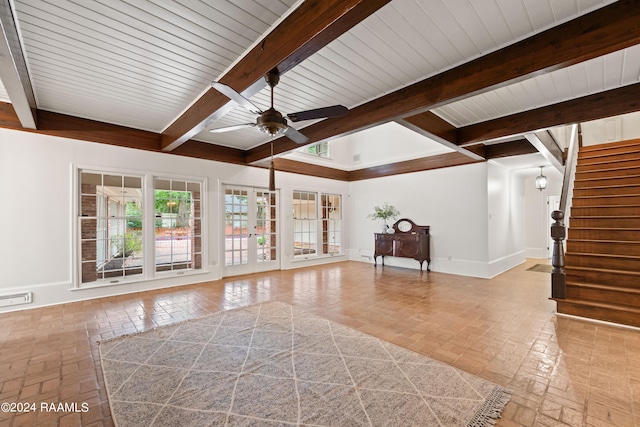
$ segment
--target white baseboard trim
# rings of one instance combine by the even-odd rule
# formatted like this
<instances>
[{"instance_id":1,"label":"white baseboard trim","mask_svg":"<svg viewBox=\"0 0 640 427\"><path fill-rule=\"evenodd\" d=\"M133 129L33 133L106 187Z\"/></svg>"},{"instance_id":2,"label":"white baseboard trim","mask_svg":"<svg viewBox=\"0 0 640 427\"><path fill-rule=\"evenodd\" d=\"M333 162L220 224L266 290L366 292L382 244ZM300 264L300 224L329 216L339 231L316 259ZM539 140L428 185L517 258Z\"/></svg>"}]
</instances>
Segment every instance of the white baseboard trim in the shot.
<instances>
[{"instance_id":1,"label":"white baseboard trim","mask_svg":"<svg viewBox=\"0 0 640 427\"><path fill-rule=\"evenodd\" d=\"M32 285L8 289L0 289L1 294L25 292L32 292L32 303L0 308L0 313L4 313L75 302L113 296L122 295L146 291L181 286L210 281L219 280L210 273L197 274L181 277L164 278L160 279L126 283L108 286L93 287L84 289L71 289L71 282L61 282Z\"/></svg>"}]
</instances>

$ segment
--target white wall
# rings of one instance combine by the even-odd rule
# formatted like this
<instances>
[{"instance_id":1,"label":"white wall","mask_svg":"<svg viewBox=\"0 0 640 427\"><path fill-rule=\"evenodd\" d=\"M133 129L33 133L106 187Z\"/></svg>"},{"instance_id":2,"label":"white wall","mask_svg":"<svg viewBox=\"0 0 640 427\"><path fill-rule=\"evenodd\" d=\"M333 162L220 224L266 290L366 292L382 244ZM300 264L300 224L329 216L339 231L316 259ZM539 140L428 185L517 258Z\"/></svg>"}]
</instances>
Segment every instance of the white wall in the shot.
<instances>
[{"instance_id":1,"label":"white wall","mask_svg":"<svg viewBox=\"0 0 640 427\"><path fill-rule=\"evenodd\" d=\"M373 212L373 207L386 201L395 206L403 217L409 218L417 224L430 226L432 270L472 276L488 277L487 235L487 164L480 163L470 165L405 174L354 182L349 185L349 204L351 208L349 235L350 239L351 259L372 262L374 247L374 233L379 232L382 222L368 219L367 215ZM390 257L385 259L385 264L417 269L420 265L414 260Z\"/></svg>"},{"instance_id":2,"label":"white wall","mask_svg":"<svg viewBox=\"0 0 640 427\"><path fill-rule=\"evenodd\" d=\"M526 257L525 250L524 222L525 204L524 190L521 181L506 168L493 162L488 162L488 177L487 181L488 201L488 276L492 277L525 261Z\"/></svg>"},{"instance_id":3,"label":"white wall","mask_svg":"<svg viewBox=\"0 0 640 427\"><path fill-rule=\"evenodd\" d=\"M18 309L217 279L223 274L220 251L223 232L219 214L220 190L223 183L264 187L268 179L267 170L22 132L0 129L0 191L7 205L0 212L4 241L0 248L0 257L3 273L0 277L0 295L33 290L35 297L34 304L14 307ZM380 223L366 218L375 205L388 202L396 206L404 217L408 217L418 224L431 226L431 270L480 277L491 277L521 262L523 249L533 244L530 238L534 234L525 223L540 215L535 212L528 218L534 195L528 182L491 162L393 176L349 183L277 172L276 183L281 192L281 248L281 268L285 269L345 259L372 262L374 233L380 229ZM200 275L166 278L128 284L71 291L72 263L72 165L80 167L131 172L140 171L180 177L206 178L208 187L206 225L209 229L207 270ZM293 190L318 191L344 195L343 207L345 256L300 260L293 260L292 236L291 197ZM387 257L386 264L418 269L420 265L414 260ZM386 150L393 148L393 142L383 138L374 143Z\"/></svg>"},{"instance_id":4,"label":"white wall","mask_svg":"<svg viewBox=\"0 0 640 427\"><path fill-rule=\"evenodd\" d=\"M634 139L640 138L640 112L636 112L610 118L596 120L582 123L582 137L584 146L596 145L606 143ZM571 126L561 126L552 130L562 146L567 147L570 134L570 130Z\"/></svg>"},{"instance_id":5,"label":"white wall","mask_svg":"<svg viewBox=\"0 0 640 427\"><path fill-rule=\"evenodd\" d=\"M6 203L0 211L3 242L0 246L0 295L29 291L34 291L34 301L31 305L14 306L18 309L189 283L219 279L222 273L220 266L220 246L222 231L219 212L220 190L222 183L266 187L268 176L267 170L87 142L4 129L0 128L0 192ZM209 231L208 256L204 266L208 271L193 276L173 277L136 283L71 291L72 269L72 217L72 165L80 167L134 172L139 171L182 177L206 178L208 184L206 225ZM292 241L291 196L293 189L319 191L347 195L348 184L344 182L276 172L276 183L281 192L283 243L281 268L286 269L317 263L335 261L335 257L307 261L293 260L292 245L286 245ZM348 228L348 206L344 206L345 227ZM12 309L2 308L0 312Z\"/></svg>"},{"instance_id":6,"label":"white wall","mask_svg":"<svg viewBox=\"0 0 640 427\"><path fill-rule=\"evenodd\" d=\"M444 146L405 127L394 122L390 122L343 137L331 140L331 159L324 159L297 152L288 153L285 157L291 159L346 170L354 170L417 158L452 152L453 150ZM360 160L354 164L354 156L358 156Z\"/></svg>"}]
</instances>

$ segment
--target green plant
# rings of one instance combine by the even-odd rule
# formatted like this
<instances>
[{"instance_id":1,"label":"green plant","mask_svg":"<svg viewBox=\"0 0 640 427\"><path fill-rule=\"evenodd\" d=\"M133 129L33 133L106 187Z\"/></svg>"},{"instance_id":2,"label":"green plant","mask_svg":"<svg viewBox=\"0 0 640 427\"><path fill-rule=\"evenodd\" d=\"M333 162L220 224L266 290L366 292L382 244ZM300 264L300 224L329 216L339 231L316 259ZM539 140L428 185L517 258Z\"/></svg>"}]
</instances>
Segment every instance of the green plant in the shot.
<instances>
[{"instance_id":1,"label":"green plant","mask_svg":"<svg viewBox=\"0 0 640 427\"><path fill-rule=\"evenodd\" d=\"M127 231L124 236L118 235L112 242L115 246L119 255L118 257L122 257L126 258L134 253L142 251L142 240L141 231Z\"/></svg>"},{"instance_id":2,"label":"green plant","mask_svg":"<svg viewBox=\"0 0 640 427\"><path fill-rule=\"evenodd\" d=\"M261 246L266 244L266 236L260 236L262 237L258 237L257 240L258 245L262 245Z\"/></svg>"},{"instance_id":3,"label":"green plant","mask_svg":"<svg viewBox=\"0 0 640 427\"><path fill-rule=\"evenodd\" d=\"M394 219L400 215L400 213L395 207L386 202L382 204L374 207L374 212L366 217L374 220L379 219L383 219L386 224L386 220L390 218Z\"/></svg>"}]
</instances>

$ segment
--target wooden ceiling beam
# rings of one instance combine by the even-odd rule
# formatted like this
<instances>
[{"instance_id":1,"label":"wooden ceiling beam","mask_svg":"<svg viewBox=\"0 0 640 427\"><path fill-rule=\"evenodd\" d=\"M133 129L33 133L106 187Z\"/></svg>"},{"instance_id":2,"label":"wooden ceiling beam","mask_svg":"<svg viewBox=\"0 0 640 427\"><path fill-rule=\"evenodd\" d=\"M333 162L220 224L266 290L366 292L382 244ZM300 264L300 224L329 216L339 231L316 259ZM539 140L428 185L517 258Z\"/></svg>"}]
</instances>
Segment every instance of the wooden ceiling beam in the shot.
<instances>
[{"instance_id":1,"label":"wooden ceiling beam","mask_svg":"<svg viewBox=\"0 0 640 427\"><path fill-rule=\"evenodd\" d=\"M293 173L297 174L344 181L348 181L350 171L318 165L302 162L284 158L276 158L274 161L274 166L276 171Z\"/></svg>"},{"instance_id":2,"label":"wooden ceiling beam","mask_svg":"<svg viewBox=\"0 0 640 427\"><path fill-rule=\"evenodd\" d=\"M0 127L40 134L80 140L156 152L161 152L160 145L161 134L61 114L42 110L38 110L38 129L27 129L22 126L18 117L11 104L0 102ZM190 140L174 151L171 154L236 164L244 164L244 150L214 145Z\"/></svg>"},{"instance_id":3,"label":"wooden ceiling beam","mask_svg":"<svg viewBox=\"0 0 640 427\"><path fill-rule=\"evenodd\" d=\"M391 0L307 0L288 16L268 35L229 70L219 81L248 97L252 96L264 87L263 76L274 69L282 74L301 62L387 4ZM213 88L209 89L163 132L161 145L163 150L171 151L203 130L210 121L220 118L235 106L229 99Z\"/></svg>"},{"instance_id":4,"label":"wooden ceiling beam","mask_svg":"<svg viewBox=\"0 0 640 427\"><path fill-rule=\"evenodd\" d=\"M349 181L356 181L382 177L423 171L469 164L480 162L484 160L475 160L463 154L456 152L443 154L383 165L355 170L349 172Z\"/></svg>"},{"instance_id":5,"label":"wooden ceiling beam","mask_svg":"<svg viewBox=\"0 0 640 427\"><path fill-rule=\"evenodd\" d=\"M12 105L20 121L22 127L32 129L37 128L37 109L35 97L23 53L9 0L0 0L0 79L8 95Z\"/></svg>"},{"instance_id":6,"label":"wooden ceiling beam","mask_svg":"<svg viewBox=\"0 0 640 427\"><path fill-rule=\"evenodd\" d=\"M542 154L559 172L564 173L564 159L562 150L553 136L548 130L538 132L525 134L525 138Z\"/></svg>"},{"instance_id":7,"label":"wooden ceiling beam","mask_svg":"<svg viewBox=\"0 0 640 427\"><path fill-rule=\"evenodd\" d=\"M545 73L564 68L597 57L629 47L640 43L640 0L621 0L589 13L461 65L356 107L343 117L326 119L300 130L309 138L309 144L344 135L393 120L409 117L455 101L502 87ZM269 143L247 151L247 163L255 162L270 156ZM278 154L292 150L300 146L281 136L274 145Z\"/></svg>"},{"instance_id":8,"label":"wooden ceiling beam","mask_svg":"<svg viewBox=\"0 0 640 427\"><path fill-rule=\"evenodd\" d=\"M419 114L395 121L399 124L417 133L468 156L475 160L483 160L484 158L480 153L466 149L457 144L457 128L438 116L431 112L427 111Z\"/></svg>"},{"instance_id":9,"label":"wooden ceiling beam","mask_svg":"<svg viewBox=\"0 0 640 427\"><path fill-rule=\"evenodd\" d=\"M458 128L458 143L463 146L497 138L537 131L543 129L557 126L594 120L640 111L640 83L631 85L574 99L551 105L463 127Z\"/></svg>"},{"instance_id":10,"label":"wooden ceiling beam","mask_svg":"<svg viewBox=\"0 0 640 427\"><path fill-rule=\"evenodd\" d=\"M486 160L520 155L537 153L539 151L526 139L519 139L517 140L494 144L485 145Z\"/></svg>"}]
</instances>

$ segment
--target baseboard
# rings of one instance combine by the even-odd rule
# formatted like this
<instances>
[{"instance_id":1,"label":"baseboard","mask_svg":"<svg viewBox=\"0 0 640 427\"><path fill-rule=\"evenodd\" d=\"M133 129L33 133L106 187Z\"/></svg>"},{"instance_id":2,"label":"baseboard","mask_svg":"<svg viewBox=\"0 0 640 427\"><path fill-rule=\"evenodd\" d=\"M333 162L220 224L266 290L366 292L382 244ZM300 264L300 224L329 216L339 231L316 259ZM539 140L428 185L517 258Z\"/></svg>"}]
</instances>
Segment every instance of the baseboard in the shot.
<instances>
[{"instance_id":1,"label":"baseboard","mask_svg":"<svg viewBox=\"0 0 640 427\"><path fill-rule=\"evenodd\" d=\"M134 282L71 290L71 282L62 282L33 285L15 288L0 289L1 295L28 292L32 292L32 301L28 303L0 308L0 313L4 313L75 302L100 298L134 293L152 290L182 286L209 281L218 280L220 277L215 277L210 273L206 273L184 276Z\"/></svg>"},{"instance_id":2,"label":"baseboard","mask_svg":"<svg viewBox=\"0 0 640 427\"><path fill-rule=\"evenodd\" d=\"M526 250L522 250L514 253L510 255L505 256L489 262L488 267L488 278L492 278L513 268L525 262L527 257L526 254Z\"/></svg>"},{"instance_id":3,"label":"baseboard","mask_svg":"<svg viewBox=\"0 0 640 427\"><path fill-rule=\"evenodd\" d=\"M431 271L472 277L485 278L489 278L489 267L488 263L479 261L433 257L429 266ZM419 270L420 266L419 262L413 259L393 257L385 257L385 265L390 266ZM373 251L361 250L350 250L348 252L350 261L364 262L374 264L373 255ZM426 260L423 264L423 272L427 269ZM380 266L382 261L378 256L378 266Z\"/></svg>"}]
</instances>

